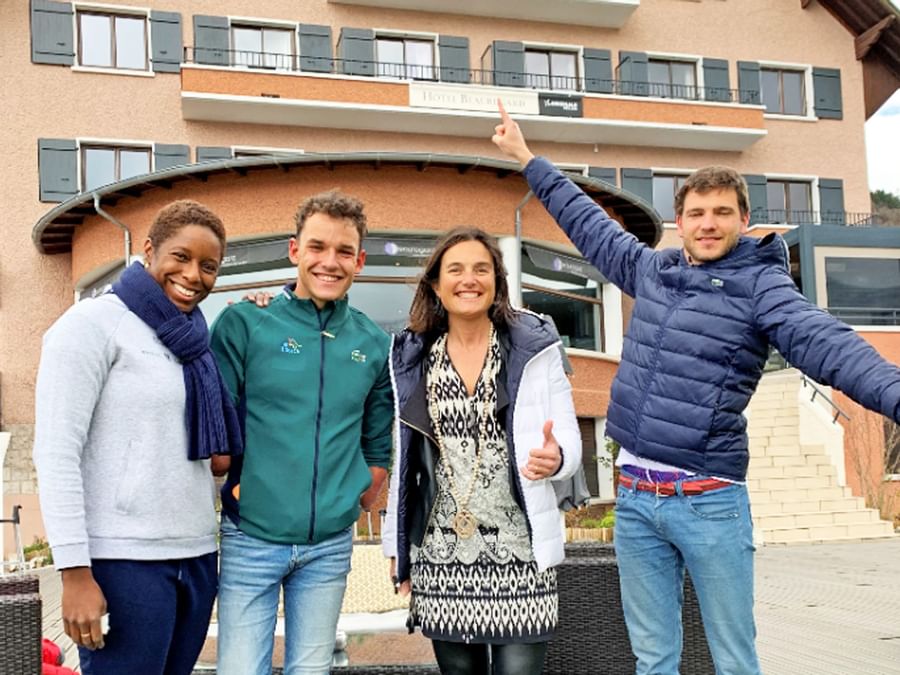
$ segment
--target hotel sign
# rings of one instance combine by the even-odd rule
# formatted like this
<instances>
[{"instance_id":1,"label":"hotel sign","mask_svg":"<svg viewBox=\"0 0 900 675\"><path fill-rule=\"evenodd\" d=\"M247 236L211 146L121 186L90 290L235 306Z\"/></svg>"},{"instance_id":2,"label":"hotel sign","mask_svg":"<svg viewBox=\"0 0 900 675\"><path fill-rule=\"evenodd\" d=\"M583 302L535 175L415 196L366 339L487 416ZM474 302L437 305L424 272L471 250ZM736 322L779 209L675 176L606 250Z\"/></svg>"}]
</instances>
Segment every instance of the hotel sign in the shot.
<instances>
[{"instance_id":1,"label":"hotel sign","mask_svg":"<svg viewBox=\"0 0 900 675\"><path fill-rule=\"evenodd\" d=\"M497 99L500 98L508 112L516 114L527 114L536 115L540 113L537 91L517 90L507 87L476 87L469 85L458 85L411 82L409 86L409 107L419 107L497 113Z\"/></svg>"},{"instance_id":2,"label":"hotel sign","mask_svg":"<svg viewBox=\"0 0 900 675\"><path fill-rule=\"evenodd\" d=\"M549 94L541 93L539 96L539 109L541 115L550 116L575 117L583 117L582 97L576 96Z\"/></svg>"}]
</instances>

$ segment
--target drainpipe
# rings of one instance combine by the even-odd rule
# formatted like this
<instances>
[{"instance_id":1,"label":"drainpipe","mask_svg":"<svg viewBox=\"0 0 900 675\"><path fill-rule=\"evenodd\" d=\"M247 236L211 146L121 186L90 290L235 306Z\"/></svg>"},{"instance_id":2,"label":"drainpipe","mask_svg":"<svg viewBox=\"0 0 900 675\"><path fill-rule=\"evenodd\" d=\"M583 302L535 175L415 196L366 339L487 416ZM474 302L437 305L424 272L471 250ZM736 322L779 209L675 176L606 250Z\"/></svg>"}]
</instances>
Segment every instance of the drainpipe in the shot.
<instances>
[{"instance_id":1,"label":"drainpipe","mask_svg":"<svg viewBox=\"0 0 900 675\"><path fill-rule=\"evenodd\" d=\"M533 191L530 189L520 202L515 210L515 241L516 245L515 260L515 286L511 291L511 298L512 304L519 307L523 307L522 296L522 266L521 262L522 250L522 211L524 207L534 195Z\"/></svg>"},{"instance_id":2,"label":"drainpipe","mask_svg":"<svg viewBox=\"0 0 900 675\"><path fill-rule=\"evenodd\" d=\"M94 207L97 214L114 224L123 230L125 235L124 244L124 259L126 268L130 265L131 259L131 234L129 230L125 225L103 210L100 206L100 196L97 192L93 192Z\"/></svg>"}]
</instances>

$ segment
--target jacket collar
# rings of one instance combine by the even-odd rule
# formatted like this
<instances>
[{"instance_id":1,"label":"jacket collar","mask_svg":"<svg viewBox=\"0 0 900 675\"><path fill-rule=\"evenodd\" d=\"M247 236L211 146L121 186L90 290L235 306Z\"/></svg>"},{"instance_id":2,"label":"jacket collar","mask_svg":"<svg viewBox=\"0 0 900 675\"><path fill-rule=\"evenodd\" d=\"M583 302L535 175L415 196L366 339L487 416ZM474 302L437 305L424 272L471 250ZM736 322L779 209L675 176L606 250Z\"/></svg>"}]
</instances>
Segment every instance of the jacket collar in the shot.
<instances>
[{"instance_id":1,"label":"jacket collar","mask_svg":"<svg viewBox=\"0 0 900 675\"><path fill-rule=\"evenodd\" d=\"M326 330L332 336L336 336L346 323L349 316L349 300L347 295L336 301L329 301L320 310L311 299L298 297L295 293L296 281L283 286L282 294L288 302L291 309L300 319L312 323L318 329Z\"/></svg>"}]
</instances>

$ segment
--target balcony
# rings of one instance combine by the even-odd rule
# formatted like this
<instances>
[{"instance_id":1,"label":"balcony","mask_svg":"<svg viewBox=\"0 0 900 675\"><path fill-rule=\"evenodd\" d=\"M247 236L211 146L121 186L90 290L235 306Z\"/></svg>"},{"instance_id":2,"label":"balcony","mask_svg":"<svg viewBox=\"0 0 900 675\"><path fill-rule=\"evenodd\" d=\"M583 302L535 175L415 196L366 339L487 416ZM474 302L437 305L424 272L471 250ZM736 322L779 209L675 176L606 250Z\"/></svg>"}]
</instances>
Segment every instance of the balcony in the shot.
<instances>
[{"instance_id":1,"label":"balcony","mask_svg":"<svg viewBox=\"0 0 900 675\"><path fill-rule=\"evenodd\" d=\"M236 65L206 65L195 63L194 49L187 47L182 72L182 109L184 119L475 137L489 137L497 120L496 99L502 98L507 109L516 117L530 141L646 146L721 151L742 151L766 135L762 106L744 103L736 90L662 86L647 83L556 78L546 80L517 73L328 59L327 64L315 63L316 72L305 71L302 57L242 52L222 53L219 61ZM516 78L525 86L499 86Z\"/></svg>"},{"instance_id":2,"label":"balcony","mask_svg":"<svg viewBox=\"0 0 900 675\"><path fill-rule=\"evenodd\" d=\"M552 2L545 0L519 0L513 3L506 0L328 0L335 4L346 4L427 12L455 14L558 23L610 28L621 28L640 4L640 0L556 0Z\"/></svg>"},{"instance_id":3,"label":"balcony","mask_svg":"<svg viewBox=\"0 0 900 675\"><path fill-rule=\"evenodd\" d=\"M800 226L805 225L832 225L852 227L880 227L888 225L876 215L871 213L860 213L840 211L827 211L823 212L804 210L767 209L751 209L750 218L750 225Z\"/></svg>"}]
</instances>

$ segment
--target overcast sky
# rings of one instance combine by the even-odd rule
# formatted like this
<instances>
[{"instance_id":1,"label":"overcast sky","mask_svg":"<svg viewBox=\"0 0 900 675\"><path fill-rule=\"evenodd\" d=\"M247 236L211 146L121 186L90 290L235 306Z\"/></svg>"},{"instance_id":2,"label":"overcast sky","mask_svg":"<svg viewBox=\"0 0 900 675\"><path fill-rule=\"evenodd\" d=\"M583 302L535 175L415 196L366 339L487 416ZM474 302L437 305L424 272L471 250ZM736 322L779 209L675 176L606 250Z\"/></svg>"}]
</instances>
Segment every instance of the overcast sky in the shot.
<instances>
[{"instance_id":1,"label":"overcast sky","mask_svg":"<svg viewBox=\"0 0 900 675\"><path fill-rule=\"evenodd\" d=\"M868 159L868 172L870 190L884 190L900 196L900 91L897 91L866 124L866 140ZM891 0L894 5L900 8L900 0Z\"/></svg>"}]
</instances>

